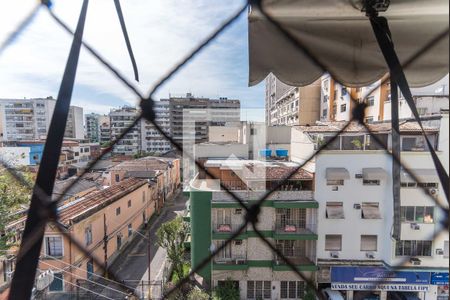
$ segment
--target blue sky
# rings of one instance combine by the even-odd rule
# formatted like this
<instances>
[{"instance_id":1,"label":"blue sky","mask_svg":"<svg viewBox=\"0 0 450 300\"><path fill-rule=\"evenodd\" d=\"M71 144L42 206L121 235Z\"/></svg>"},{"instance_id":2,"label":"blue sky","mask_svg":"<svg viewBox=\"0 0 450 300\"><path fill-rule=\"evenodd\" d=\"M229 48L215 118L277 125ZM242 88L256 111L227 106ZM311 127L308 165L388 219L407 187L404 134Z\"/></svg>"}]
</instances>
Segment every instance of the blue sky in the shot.
<instances>
[{"instance_id":1,"label":"blue sky","mask_svg":"<svg viewBox=\"0 0 450 300\"><path fill-rule=\"evenodd\" d=\"M242 5L244 1L232 0L225 1L213 0L129 0L121 2L129 33L141 77L140 83L135 84L145 94L157 80L190 50ZM264 83L248 88L248 51L247 16L245 12L240 18L206 49L197 56L158 91L156 99L168 97L169 93L180 95L190 92L197 96L237 98L241 100L242 119L263 120L264 114ZM72 39L51 18L43 8L28 29L0 57L0 98L12 98L56 96ZM136 98L87 52L83 49L80 59L72 103L84 108L85 112L107 113L111 107L136 104ZM107 0L90 1L84 36L87 41L132 81L133 75L132 70L113 3ZM2 41L31 9L37 1L18 0L5 3L0 13L0 40ZM73 28L75 28L81 4L81 0L61 1L54 1L54 11Z\"/></svg>"}]
</instances>

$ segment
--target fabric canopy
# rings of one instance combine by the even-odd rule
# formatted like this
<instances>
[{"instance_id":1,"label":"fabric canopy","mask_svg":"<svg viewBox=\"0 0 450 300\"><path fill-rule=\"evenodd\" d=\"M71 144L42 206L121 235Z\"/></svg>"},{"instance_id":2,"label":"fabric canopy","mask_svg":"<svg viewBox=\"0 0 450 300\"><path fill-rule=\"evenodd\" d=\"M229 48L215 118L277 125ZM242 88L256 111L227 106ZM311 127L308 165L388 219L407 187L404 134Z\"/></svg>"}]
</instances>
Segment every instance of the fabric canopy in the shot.
<instances>
[{"instance_id":1,"label":"fabric canopy","mask_svg":"<svg viewBox=\"0 0 450 300\"><path fill-rule=\"evenodd\" d=\"M326 171L326 179L329 180L343 180L350 179L350 175L347 169L343 168L327 168Z\"/></svg>"},{"instance_id":2,"label":"fabric canopy","mask_svg":"<svg viewBox=\"0 0 450 300\"><path fill-rule=\"evenodd\" d=\"M263 0L262 4L266 12L285 28L334 75L335 79L347 86L366 86L377 81L389 71L376 40L369 21L361 9L360 0L323 0L319 1ZM325 72L306 56L269 21L262 14L256 7L252 6L249 16L249 50L250 64L249 85L255 85L264 79L269 73L273 73L278 79L289 85L302 86L312 83ZM437 36L447 30L449 25L449 0L397 0L392 2L386 12L381 12L380 16L387 17L396 51L402 64L413 56ZM435 82L448 73L449 60L448 51L449 41L448 35L413 63L404 69L407 78L411 87L425 86Z\"/></svg>"},{"instance_id":3,"label":"fabric canopy","mask_svg":"<svg viewBox=\"0 0 450 300\"><path fill-rule=\"evenodd\" d=\"M381 180L386 178L387 176L387 175L386 171L382 168L364 168L362 169L363 175L363 179L366 180Z\"/></svg>"},{"instance_id":4,"label":"fabric canopy","mask_svg":"<svg viewBox=\"0 0 450 300\"><path fill-rule=\"evenodd\" d=\"M410 171L416 176L419 181L424 182L429 182L433 183L435 182L439 182L439 178L437 173L435 169L411 169ZM401 174L401 182L415 182L415 181L406 171L402 171Z\"/></svg>"}]
</instances>

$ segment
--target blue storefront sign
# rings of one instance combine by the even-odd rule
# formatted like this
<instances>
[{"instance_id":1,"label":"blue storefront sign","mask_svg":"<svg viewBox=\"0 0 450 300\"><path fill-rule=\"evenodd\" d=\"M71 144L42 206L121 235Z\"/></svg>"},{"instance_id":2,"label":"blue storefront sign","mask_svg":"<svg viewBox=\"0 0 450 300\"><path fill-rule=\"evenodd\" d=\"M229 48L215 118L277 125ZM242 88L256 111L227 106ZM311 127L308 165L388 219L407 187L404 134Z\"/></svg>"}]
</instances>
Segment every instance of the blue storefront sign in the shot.
<instances>
[{"instance_id":1,"label":"blue storefront sign","mask_svg":"<svg viewBox=\"0 0 450 300\"><path fill-rule=\"evenodd\" d=\"M397 291L427 291L430 283L430 272L397 271L392 271L382 267L331 267L331 285L332 289L341 290L374 290Z\"/></svg>"},{"instance_id":2,"label":"blue storefront sign","mask_svg":"<svg viewBox=\"0 0 450 300\"><path fill-rule=\"evenodd\" d=\"M449 273L441 272L432 272L431 275L431 284L434 285L449 285Z\"/></svg>"}]
</instances>

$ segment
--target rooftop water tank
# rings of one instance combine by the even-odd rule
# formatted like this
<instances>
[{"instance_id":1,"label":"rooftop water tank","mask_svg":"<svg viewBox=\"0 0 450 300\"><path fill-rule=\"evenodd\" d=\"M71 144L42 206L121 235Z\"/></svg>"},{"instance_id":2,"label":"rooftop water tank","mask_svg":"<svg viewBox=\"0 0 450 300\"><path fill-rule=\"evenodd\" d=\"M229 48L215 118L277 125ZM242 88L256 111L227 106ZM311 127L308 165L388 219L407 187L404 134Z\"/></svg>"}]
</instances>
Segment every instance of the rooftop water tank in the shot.
<instances>
[{"instance_id":1,"label":"rooftop water tank","mask_svg":"<svg viewBox=\"0 0 450 300\"><path fill-rule=\"evenodd\" d=\"M276 149L275 152L276 152L276 156L279 157L287 157L288 155L288 150L284 149Z\"/></svg>"},{"instance_id":2,"label":"rooftop water tank","mask_svg":"<svg viewBox=\"0 0 450 300\"><path fill-rule=\"evenodd\" d=\"M272 150L270 149L263 149L259 151L260 156L263 157L271 157L272 153Z\"/></svg>"}]
</instances>

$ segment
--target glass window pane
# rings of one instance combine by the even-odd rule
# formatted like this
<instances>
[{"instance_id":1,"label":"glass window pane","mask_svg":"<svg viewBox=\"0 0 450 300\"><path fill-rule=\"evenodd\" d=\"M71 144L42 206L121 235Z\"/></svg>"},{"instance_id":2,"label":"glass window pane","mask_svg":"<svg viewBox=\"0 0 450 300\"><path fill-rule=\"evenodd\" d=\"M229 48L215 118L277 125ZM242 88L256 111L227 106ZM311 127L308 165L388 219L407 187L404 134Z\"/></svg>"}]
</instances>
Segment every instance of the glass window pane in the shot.
<instances>
[{"instance_id":1,"label":"glass window pane","mask_svg":"<svg viewBox=\"0 0 450 300\"><path fill-rule=\"evenodd\" d=\"M416 207L415 221L421 223L423 223L424 219L424 207Z\"/></svg>"},{"instance_id":2,"label":"glass window pane","mask_svg":"<svg viewBox=\"0 0 450 300\"><path fill-rule=\"evenodd\" d=\"M424 219L424 223L433 223L434 221L434 207L425 207Z\"/></svg>"},{"instance_id":3,"label":"glass window pane","mask_svg":"<svg viewBox=\"0 0 450 300\"><path fill-rule=\"evenodd\" d=\"M288 285L287 281L281 281L281 298L284 299L288 297Z\"/></svg>"},{"instance_id":4,"label":"glass window pane","mask_svg":"<svg viewBox=\"0 0 450 300\"><path fill-rule=\"evenodd\" d=\"M253 299L255 298L254 289L254 281L248 281L247 284L247 298L249 299Z\"/></svg>"},{"instance_id":5,"label":"glass window pane","mask_svg":"<svg viewBox=\"0 0 450 300\"><path fill-rule=\"evenodd\" d=\"M406 221L412 221L410 222L414 221L414 207L410 206L406 207Z\"/></svg>"},{"instance_id":6,"label":"glass window pane","mask_svg":"<svg viewBox=\"0 0 450 300\"><path fill-rule=\"evenodd\" d=\"M294 281L289 281L289 298L291 298L295 299L296 297L296 282Z\"/></svg>"},{"instance_id":7,"label":"glass window pane","mask_svg":"<svg viewBox=\"0 0 450 300\"><path fill-rule=\"evenodd\" d=\"M271 299L271 282L269 281L264 281L264 299Z\"/></svg>"}]
</instances>

